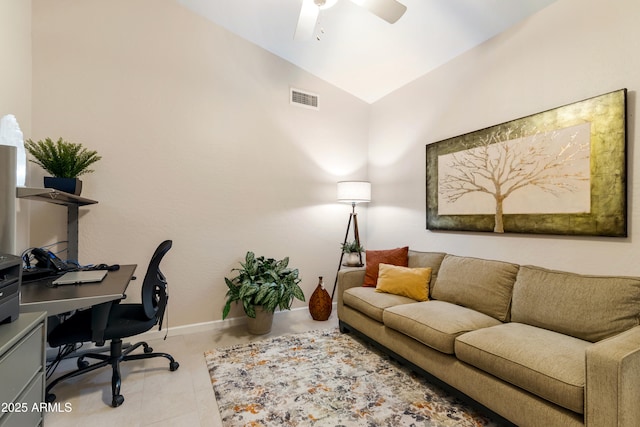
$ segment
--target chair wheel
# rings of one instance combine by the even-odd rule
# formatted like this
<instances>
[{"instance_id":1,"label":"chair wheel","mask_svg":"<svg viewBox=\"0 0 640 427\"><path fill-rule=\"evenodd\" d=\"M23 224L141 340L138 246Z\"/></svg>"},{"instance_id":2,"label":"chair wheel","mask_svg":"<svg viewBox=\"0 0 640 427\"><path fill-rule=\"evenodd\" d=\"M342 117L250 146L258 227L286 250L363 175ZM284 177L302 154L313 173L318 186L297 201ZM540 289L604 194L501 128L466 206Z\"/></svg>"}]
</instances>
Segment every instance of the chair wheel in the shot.
<instances>
[{"instance_id":1,"label":"chair wheel","mask_svg":"<svg viewBox=\"0 0 640 427\"><path fill-rule=\"evenodd\" d=\"M179 363L174 361L175 362L170 362L170 371L176 371L179 367L180 366Z\"/></svg>"},{"instance_id":2,"label":"chair wheel","mask_svg":"<svg viewBox=\"0 0 640 427\"><path fill-rule=\"evenodd\" d=\"M52 393L47 393L45 397L46 404L47 403L53 403L56 399L56 395Z\"/></svg>"},{"instance_id":3,"label":"chair wheel","mask_svg":"<svg viewBox=\"0 0 640 427\"><path fill-rule=\"evenodd\" d=\"M81 360L80 357L77 361L77 366L80 370L81 369L85 368L89 366L89 362L85 361L87 360Z\"/></svg>"},{"instance_id":4,"label":"chair wheel","mask_svg":"<svg viewBox=\"0 0 640 427\"><path fill-rule=\"evenodd\" d=\"M120 406L124 401L124 397L121 395L115 395L114 397L113 395L112 406L113 408Z\"/></svg>"},{"instance_id":5,"label":"chair wheel","mask_svg":"<svg viewBox=\"0 0 640 427\"><path fill-rule=\"evenodd\" d=\"M149 346L148 346L144 348L144 353L151 353L153 352L153 348Z\"/></svg>"}]
</instances>

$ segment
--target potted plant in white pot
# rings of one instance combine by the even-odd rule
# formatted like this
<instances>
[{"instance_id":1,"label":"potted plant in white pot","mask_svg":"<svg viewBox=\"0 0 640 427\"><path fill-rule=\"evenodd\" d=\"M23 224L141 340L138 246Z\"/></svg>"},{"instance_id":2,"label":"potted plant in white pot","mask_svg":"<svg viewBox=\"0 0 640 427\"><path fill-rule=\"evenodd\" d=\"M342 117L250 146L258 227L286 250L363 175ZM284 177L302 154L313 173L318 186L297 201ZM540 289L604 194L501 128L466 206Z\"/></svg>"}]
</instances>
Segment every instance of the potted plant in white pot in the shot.
<instances>
[{"instance_id":1,"label":"potted plant in white pot","mask_svg":"<svg viewBox=\"0 0 640 427\"><path fill-rule=\"evenodd\" d=\"M224 277L228 290L226 295L227 299L223 311L223 320L228 316L233 302L241 302L248 317L248 331L253 334L265 334L270 332L273 318L273 314L276 309L286 310L290 309L294 298L305 302L304 293L298 284L301 280L298 269L292 269L288 267L289 257L279 260L262 256L258 257L252 252L247 252L244 262L240 262L241 268L231 269L238 274L231 278Z\"/></svg>"},{"instance_id":2,"label":"potted plant in white pot","mask_svg":"<svg viewBox=\"0 0 640 427\"><path fill-rule=\"evenodd\" d=\"M342 252L348 256L345 262L345 265L350 266L362 266L361 254L365 249L356 241L341 243Z\"/></svg>"},{"instance_id":3,"label":"potted plant in white pot","mask_svg":"<svg viewBox=\"0 0 640 427\"><path fill-rule=\"evenodd\" d=\"M25 142L25 148L34 158L29 161L36 163L52 175L52 177L44 177L44 187L49 188L53 188L71 194L80 195L82 187L82 182L78 177L84 174L94 172L88 167L101 159L97 151L85 149L81 144L68 142L60 138L55 142L49 138L46 139L35 142L30 139Z\"/></svg>"}]
</instances>

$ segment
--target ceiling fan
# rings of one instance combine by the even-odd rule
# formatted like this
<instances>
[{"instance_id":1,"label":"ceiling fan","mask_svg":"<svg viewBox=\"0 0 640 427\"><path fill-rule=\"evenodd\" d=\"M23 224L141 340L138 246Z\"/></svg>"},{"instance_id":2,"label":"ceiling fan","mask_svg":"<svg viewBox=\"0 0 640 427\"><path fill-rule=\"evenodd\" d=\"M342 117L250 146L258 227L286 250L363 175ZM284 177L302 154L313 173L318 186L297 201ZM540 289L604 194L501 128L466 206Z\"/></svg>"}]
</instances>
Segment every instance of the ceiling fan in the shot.
<instances>
[{"instance_id":1,"label":"ceiling fan","mask_svg":"<svg viewBox=\"0 0 640 427\"><path fill-rule=\"evenodd\" d=\"M338 0L303 0L301 10L293 40L307 40L311 38L315 29L319 14L321 9L327 9L335 4ZM392 24L396 22L405 12L407 8L396 0L350 0L354 3L366 9L382 19Z\"/></svg>"}]
</instances>

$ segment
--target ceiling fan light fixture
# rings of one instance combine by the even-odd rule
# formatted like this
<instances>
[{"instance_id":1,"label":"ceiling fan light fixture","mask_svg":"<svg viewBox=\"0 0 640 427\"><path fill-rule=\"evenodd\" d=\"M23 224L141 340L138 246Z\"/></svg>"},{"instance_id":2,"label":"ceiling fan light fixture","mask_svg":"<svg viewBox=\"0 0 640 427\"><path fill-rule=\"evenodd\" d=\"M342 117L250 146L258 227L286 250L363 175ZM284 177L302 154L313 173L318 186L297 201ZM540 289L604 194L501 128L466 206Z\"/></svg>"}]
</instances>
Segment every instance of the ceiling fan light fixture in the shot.
<instances>
[{"instance_id":1,"label":"ceiling fan light fixture","mask_svg":"<svg viewBox=\"0 0 640 427\"><path fill-rule=\"evenodd\" d=\"M337 3L338 0L314 0L315 4L322 10L327 9L333 6Z\"/></svg>"},{"instance_id":2,"label":"ceiling fan light fixture","mask_svg":"<svg viewBox=\"0 0 640 427\"><path fill-rule=\"evenodd\" d=\"M392 24L396 22L399 18L403 16L407 9L405 5L396 0L350 0L354 3L368 10L380 18Z\"/></svg>"},{"instance_id":3,"label":"ceiling fan light fixture","mask_svg":"<svg viewBox=\"0 0 640 427\"><path fill-rule=\"evenodd\" d=\"M302 0L300 13L293 40L304 41L311 39L318 24L318 18L321 10L327 9L335 5L338 0ZM395 23L405 12L407 8L397 0L353 0L351 1L391 24ZM320 35L315 38L320 41Z\"/></svg>"}]
</instances>

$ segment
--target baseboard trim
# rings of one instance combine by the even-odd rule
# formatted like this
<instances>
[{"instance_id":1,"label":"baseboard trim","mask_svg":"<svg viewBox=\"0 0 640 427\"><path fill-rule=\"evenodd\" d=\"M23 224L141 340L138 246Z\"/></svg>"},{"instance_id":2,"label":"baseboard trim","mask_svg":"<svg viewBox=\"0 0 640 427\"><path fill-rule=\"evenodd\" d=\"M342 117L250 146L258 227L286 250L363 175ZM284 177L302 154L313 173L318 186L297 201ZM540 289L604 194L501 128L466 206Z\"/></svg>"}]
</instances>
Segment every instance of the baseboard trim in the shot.
<instances>
[{"instance_id":1,"label":"baseboard trim","mask_svg":"<svg viewBox=\"0 0 640 427\"><path fill-rule=\"evenodd\" d=\"M222 320L218 320L166 328L160 331L156 329L149 331L131 338L132 340L139 341L158 339L162 339L166 336L178 336L196 333L214 331L218 331L247 323L246 316L241 316ZM307 311L309 307L299 307L284 311L275 311L274 316L286 315L289 312L295 312L303 310ZM337 310L337 303L333 303L333 311Z\"/></svg>"},{"instance_id":2,"label":"baseboard trim","mask_svg":"<svg viewBox=\"0 0 640 427\"><path fill-rule=\"evenodd\" d=\"M172 337L204 332L213 332L222 330L247 323L246 316L240 316L223 320L219 320L165 328L161 330L153 329L130 338L126 341L136 342L141 341L148 341L156 339L163 339L165 336ZM307 311L309 307L300 307L285 311L276 311L273 316L279 316L286 315L290 312ZM108 350L108 346L98 348L92 343L86 343L84 348L90 351L98 352ZM47 347L47 358L54 358L58 350ZM337 310L337 303L334 302L332 310ZM165 323L168 318L165 317Z\"/></svg>"}]
</instances>

